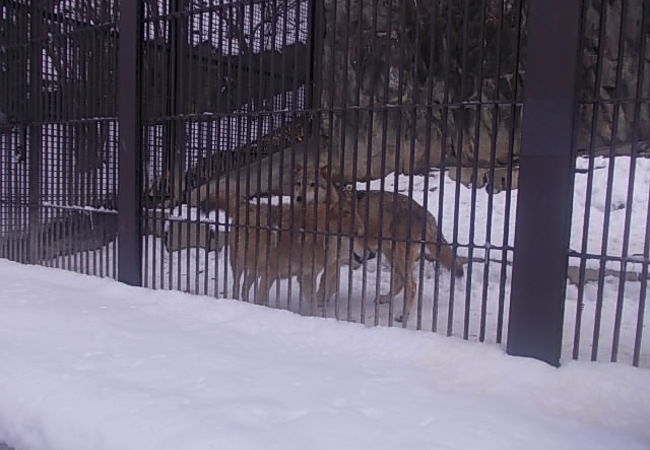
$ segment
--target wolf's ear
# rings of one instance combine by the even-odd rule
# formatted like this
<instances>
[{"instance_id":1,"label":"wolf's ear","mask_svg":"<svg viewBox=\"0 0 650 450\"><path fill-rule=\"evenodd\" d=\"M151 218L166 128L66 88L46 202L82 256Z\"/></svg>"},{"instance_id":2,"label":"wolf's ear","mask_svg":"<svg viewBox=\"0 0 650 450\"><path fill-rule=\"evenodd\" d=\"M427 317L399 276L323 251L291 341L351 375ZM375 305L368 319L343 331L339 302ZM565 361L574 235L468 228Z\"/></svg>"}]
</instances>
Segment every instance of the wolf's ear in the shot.
<instances>
[{"instance_id":1,"label":"wolf's ear","mask_svg":"<svg viewBox=\"0 0 650 450\"><path fill-rule=\"evenodd\" d=\"M294 172L297 173L301 172L303 168L301 164L296 163L294 167Z\"/></svg>"}]
</instances>

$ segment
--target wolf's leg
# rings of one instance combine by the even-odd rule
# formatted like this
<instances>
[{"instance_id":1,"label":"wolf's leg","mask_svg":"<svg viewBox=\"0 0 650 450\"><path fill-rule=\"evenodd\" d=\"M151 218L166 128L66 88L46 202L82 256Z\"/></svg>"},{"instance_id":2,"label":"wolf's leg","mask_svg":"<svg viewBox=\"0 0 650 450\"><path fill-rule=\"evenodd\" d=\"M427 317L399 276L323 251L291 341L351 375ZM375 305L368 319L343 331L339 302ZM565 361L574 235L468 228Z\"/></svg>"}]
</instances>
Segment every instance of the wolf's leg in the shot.
<instances>
[{"instance_id":1,"label":"wolf's leg","mask_svg":"<svg viewBox=\"0 0 650 450\"><path fill-rule=\"evenodd\" d=\"M404 311L403 315L396 317L396 321L406 323L408 319L413 306L416 292L416 282L413 273L413 269L418 259L418 252L413 248L414 246L406 245L408 246L404 246L404 254L400 255L400 256L405 263L402 274L405 299Z\"/></svg>"},{"instance_id":2,"label":"wolf's leg","mask_svg":"<svg viewBox=\"0 0 650 450\"><path fill-rule=\"evenodd\" d=\"M267 270L263 270L260 279L257 292L256 303L259 304L268 305L269 293L272 283L273 278L269 277Z\"/></svg>"},{"instance_id":3,"label":"wolf's leg","mask_svg":"<svg viewBox=\"0 0 650 450\"><path fill-rule=\"evenodd\" d=\"M408 322L409 317L414 303L416 291L416 282L411 270L411 273L406 275L406 283L405 287L406 297L406 302L403 315L396 317L395 321L404 323Z\"/></svg>"},{"instance_id":4,"label":"wolf's leg","mask_svg":"<svg viewBox=\"0 0 650 450\"><path fill-rule=\"evenodd\" d=\"M392 249L387 249L382 252L389 261L391 266L391 276L389 293L378 296L378 301L380 304L385 303L389 303L393 297L399 293L402 289L404 284L404 268L402 267L404 260L404 256L405 252L403 243L396 243L395 250L394 252L390 251ZM387 246L392 245L387 243Z\"/></svg>"},{"instance_id":5,"label":"wolf's leg","mask_svg":"<svg viewBox=\"0 0 650 450\"><path fill-rule=\"evenodd\" d=\"M250 289L253 284L257 281L257 276L249 271L244 269L244 284L242 294L242 299L248 302L249 301Z\"/></svg>"},{"instance_id":6,"label":"wolf's leg","mask_svg":"<svg viewBox=\"0 0 650 450\"><path fill-rule=\"evenodd\" d=\"M232 294L233 298L238 299L239 297L239 285L241 277L241 272L237 265L236 257L236 253L234 245L234 239L232 239L232 236L228 236L229 240L226 248L227 256L229 260L232 273L233 277Z\"/></svg>"},{"instance_id":7,"label":"wolf's leg","mask_svg":"<svg viewBox=\"0 0 650 450\"><path fill-rule=\"evenodd\" d=\"M380 295L378 299L379 303L389 303L393 297L400 293L404 285L404 276L401 270L394 265L392 265L392 284L391 288L387 294Z\"/></svg>"},{"instance_id":8,"label":"wolf's leg","mask_svg":"<svg viewBox=\"0 0 650 450\"><path fill-rule=\"evenodd\" d=\"M333 294L338 290L338 286L336 284L338 274L340 267L339 263L336 263L328 265L327 270L327 274L322 276L319 285L319 289L317 295L319 306L321 306L328 303Z\"/></svg>"},{"instance_id":9,"label":"wolf's leg","mask_svg":"<svg viewBox=\"0 0 650 450\"><path fill-rule=\"evenodd\" d=\"M305 270L300 277L299 280L300 285L305 298L310 302L313 303L314 299L314 277L312 272Z\"/></svg>"},{"instance_id":10,"label":"wolf's leg","mask_svg":"<svg viewBox=\"0 0 650 450\"><path fill-rule=\"evenodd\" d=\"M240 282L241 274L233 272L233 279L232 292L233 298L238 299L239 297L239 286Z\"/></svg>"},{"instance_id":11,"label":"wolf's leg","mask_svg":"<svg viewBox=\"0 0 650 450\"><path fill-rule=\"evenodd\" d=\"M240 285L243 271L241 267L237 265L235 258L231 257L231 266L233 273L233 284L232 291L234 299L240 299ZM233 250L231 249L228 251L233 252Z\"/></svg>"}]
</instances>

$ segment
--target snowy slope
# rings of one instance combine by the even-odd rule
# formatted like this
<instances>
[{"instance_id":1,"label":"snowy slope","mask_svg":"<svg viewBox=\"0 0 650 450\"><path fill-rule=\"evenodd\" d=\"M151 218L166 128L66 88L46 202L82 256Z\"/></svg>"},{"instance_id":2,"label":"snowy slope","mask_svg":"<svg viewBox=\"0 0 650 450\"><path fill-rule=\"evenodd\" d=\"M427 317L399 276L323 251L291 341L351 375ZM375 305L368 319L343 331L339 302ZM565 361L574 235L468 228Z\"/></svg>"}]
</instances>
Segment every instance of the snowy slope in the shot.
<instances>
[{"instance_id":1,"label":"snowy slope","mask_svg":"<svg viewBox=\"0 0 650 450\"><path fill-rule=\"evenodd\" d=\"M650 447L650 371L619 365L572 362L557 370L537 361L507 357L499 347L466 342L429 333L366 326L313 318L232 301L127 287L112 281L0 260L0 440L20 450L274 449L597 449L640 449Z\"/></svg>"}]
</instances>

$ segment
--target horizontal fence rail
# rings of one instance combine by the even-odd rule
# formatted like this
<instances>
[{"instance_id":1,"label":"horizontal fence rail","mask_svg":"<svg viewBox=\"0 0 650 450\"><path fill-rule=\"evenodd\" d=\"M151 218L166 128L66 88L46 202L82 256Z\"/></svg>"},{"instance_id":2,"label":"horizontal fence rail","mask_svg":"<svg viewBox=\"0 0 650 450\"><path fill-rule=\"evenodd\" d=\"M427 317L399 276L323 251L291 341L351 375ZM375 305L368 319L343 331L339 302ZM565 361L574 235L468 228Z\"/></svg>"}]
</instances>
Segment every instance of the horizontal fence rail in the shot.
<instances>
[{"instance_id":1,"label":"horizontal fence rail","mask_svg":"<svg viewBox=\"0 0 650 450\"><path fill-rule=\"evenodd\" d=\"M301 313L367 324L428 330L478 341L505 344L511 353L537 357L553 364L572 359L624 361L639 366L650 366L650 344L646 335L650 233L650 99L647 1L559 0L553 8L538 0L381 0L154 0L86 2L81 0L3 0L0 11L0 257L122 280L130 284L244 300Z\"/></svg>"}]
</instances>

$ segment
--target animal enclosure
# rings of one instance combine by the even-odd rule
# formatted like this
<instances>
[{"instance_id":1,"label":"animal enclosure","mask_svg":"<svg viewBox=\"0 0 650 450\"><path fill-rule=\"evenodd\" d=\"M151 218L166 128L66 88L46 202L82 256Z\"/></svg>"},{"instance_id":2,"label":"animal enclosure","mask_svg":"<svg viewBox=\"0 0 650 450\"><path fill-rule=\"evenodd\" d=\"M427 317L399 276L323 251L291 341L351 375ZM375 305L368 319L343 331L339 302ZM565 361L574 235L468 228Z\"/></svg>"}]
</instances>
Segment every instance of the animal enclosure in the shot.
<instances>
[{"instance_id":1,"label":"animal enclosure","mask_svg":"<svg viewBox=\"0 0 650 450\"><path fill-rule=\"evenodd\" d=\"M617 0L550 1L530 0L142 0L0 0L0 257L117 279L138 285L255 302L304 314L368 324L428 330L474 340L507 344L511 354L529 354L556 364L563 358L621 361L650 366L647 299L650 256L650 7L647 1Z\"/></svg>"}]
</instances>

